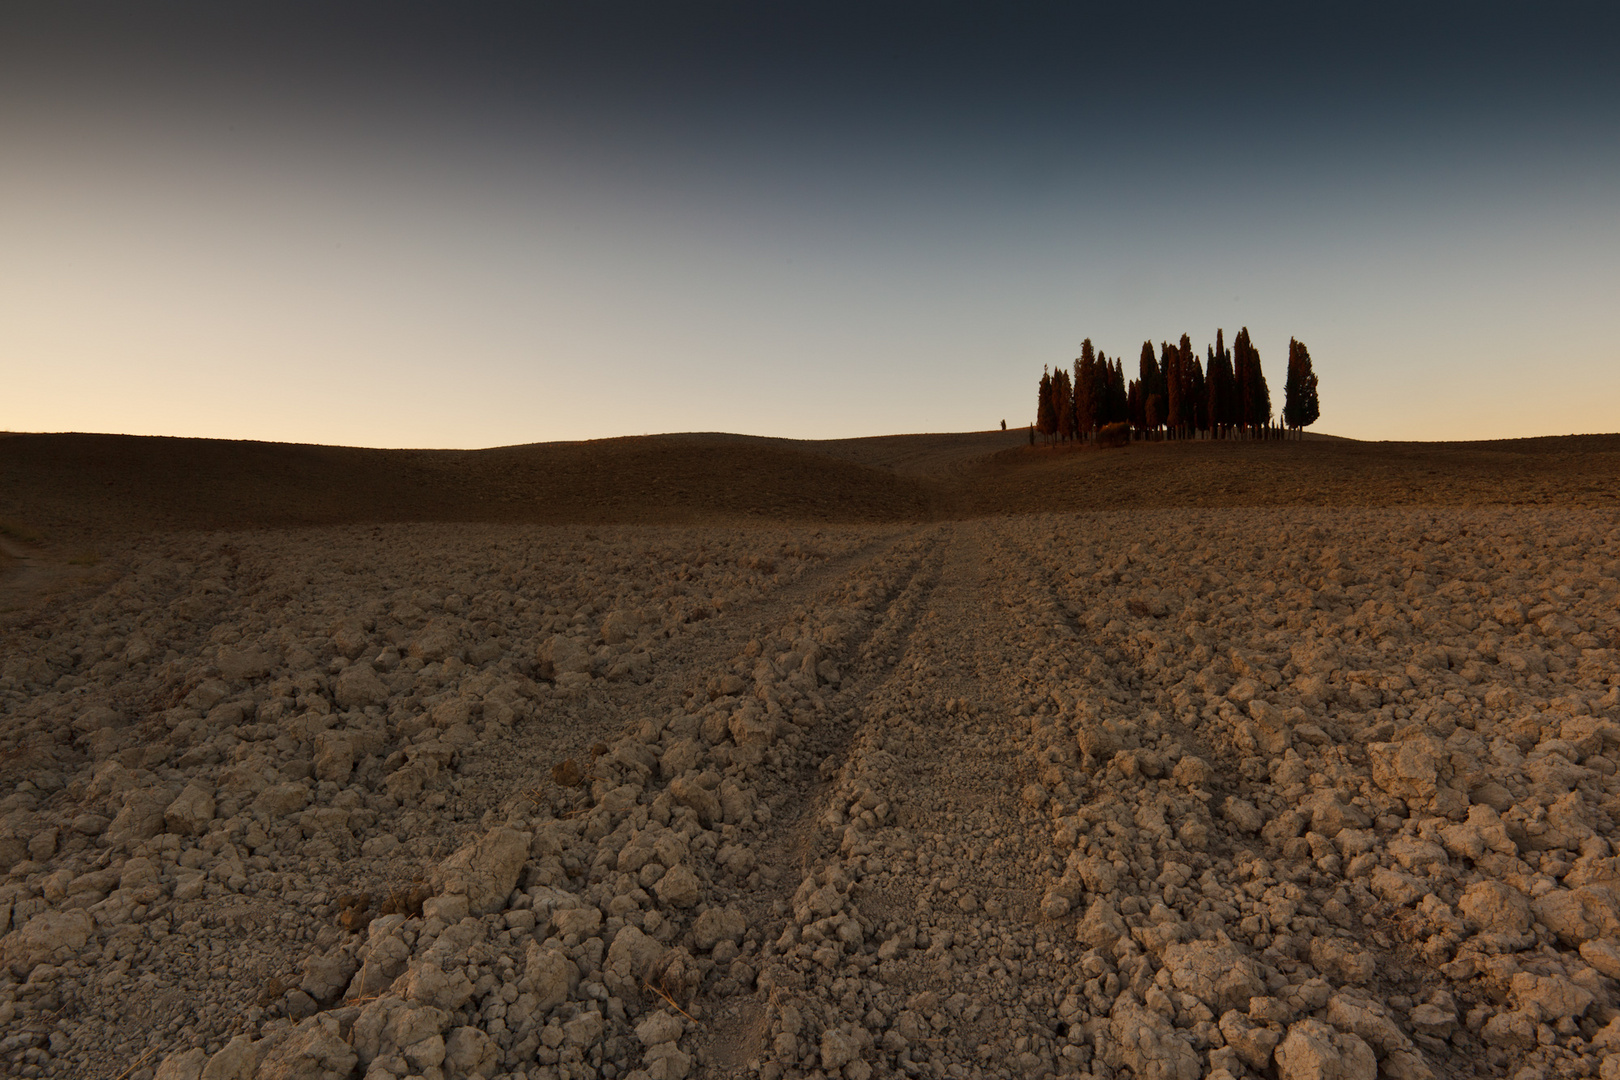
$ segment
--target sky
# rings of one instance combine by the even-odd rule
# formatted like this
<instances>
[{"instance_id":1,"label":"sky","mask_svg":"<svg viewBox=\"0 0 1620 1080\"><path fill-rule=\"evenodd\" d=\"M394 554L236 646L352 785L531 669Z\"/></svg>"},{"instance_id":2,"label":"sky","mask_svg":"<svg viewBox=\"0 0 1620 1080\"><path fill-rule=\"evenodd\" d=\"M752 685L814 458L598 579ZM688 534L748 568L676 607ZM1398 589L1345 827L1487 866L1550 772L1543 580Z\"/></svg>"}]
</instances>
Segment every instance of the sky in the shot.
<instances>
[{"instance_id":1,"label":"sky","mask_svg":"<svg viewBox=\"0 0 1620 1080\"><path fill-rule=\"evenodd\" d=\"M0 431L108 431L390 447L477 447L675 431L727 431L808 439L1017 426L1031 421L1042 365L1069 365L1086 337L1133 372L1142 343L1191 337L1196 349L1248 326L1280 407L1289 338L1307 343L1320 381L1322 432L1366 439L1472 439L1620 431L1620 13L1600 4L1127 5L785 2L391 3L52 3L0 5Z\"/></svg>"}]
</instances>

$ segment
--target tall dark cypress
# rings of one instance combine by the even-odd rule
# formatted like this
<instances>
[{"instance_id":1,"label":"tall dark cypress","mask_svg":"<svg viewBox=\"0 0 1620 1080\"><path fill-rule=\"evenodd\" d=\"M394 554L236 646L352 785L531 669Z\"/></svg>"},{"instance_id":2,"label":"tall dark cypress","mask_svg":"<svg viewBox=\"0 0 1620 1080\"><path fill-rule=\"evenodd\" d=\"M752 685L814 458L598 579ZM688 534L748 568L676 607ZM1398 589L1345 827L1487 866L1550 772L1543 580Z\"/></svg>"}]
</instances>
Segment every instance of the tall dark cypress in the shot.
<instances>
[{"instance_id":1,"label":"tall dark cypress","mask_svg":"<svg viewBox=\"0 0 1620 1080\"><path fill-rule=\"evenodd\" d=\"M1044 367L1039 387L1035 430L1043 436L1050 438L1056 427L1056 418L1053 410L1052 391L1052 380L1050 372Z\"/></svg>"},{"instance_id":2,"label":"tall dark cypress","mask_svg":"<svg viewBox=\"0 0 1620 1080\"><path fill-rule=\"evenodd\" d=\"M1129 416L1126 382L1121 359L1117 357L1112 360L1110 383L1110 390L1112 417L1112 422L1128 422Z\"/></svg>"},{"instance_id":3,"label":"tall dark cypress","mask_svg":"<svg viewBox=\"0 0 1620 1080\"><path fill-rule=\"evenodd\" d=\"M1209 389L1210 424L1213 435L1223 438L1228 437L1237 421L1236 392L1232 353L1224 348L1223 333L1218 328L1216 346L1210 351L1208 369L1206 376Z\"/></svg>"},{"instance_id":4,"label":"tall dark cypress","mask_svg":"<svg viewBox=\"0 0 1620 1080\"><path fill-rule=\"evenodd\" d=\"M1074 409L1072 386L1068 372L1060 366L1052 375L1052 395L1056 434L1060 440L1068 440L1072 425Z\"/></svg>"},{"instance_id":5,"label":"tall dark cypress","mask_svg":"<svg viewBox=\"0 0 1620 1080\"><path fill-rule=\"evenodd\" d=\"M1190 424L1194 432L1204 432L1208 430L1208 399L1205 372L1196 354L1192 351L1189 339L1184 335L1182 339L1183 351L1187 359L1189 394L1192 410Z\"/></svg>"},{"instance_id":6,"label":"tall dark cypress","mask_svg":"<svg viewBox=\"0 0 1620 1080\"><path fill-rule=\"evenodd\" d=\"M1318 419L1319 412L1318 384L1309 353L1303 342L1290 338L1288 365L1285 385L1284 420L1288 427L1298 433Z\"/></svg>"},{"instance_id":7,"label":"tall dark cypress","mask_svg":"<svg viewBox=\"0 0 1620 1080\"><path fill-rule=\"evenodd\" d=\"M1180 348L1162 341L1160 366L1163 375L1164 391L1164 415L1167 438L1183 438L1184 419L1182 414L1185 407L1183 363Z\"/></svg>"},{"instance_id":8,"label":"tall dark cypress","mask_svg":"<svg viewBox=\"0 0 1620 1080\"><path fill-rule=\"evenodd\" d=\"M1246 328L1239 330L1232 344L1232 358L1235 395L1235 424L1245 435L1249 434L1252 426L1251 410L1252 388L1252 378Z\"/></svg>"},{"instance_id":9,"label":"tall dark cypress","mask_svg":"<svg viewBox=\"0 0 1620 1080\"><path fill-rule=\"evenodd\" d=\"M1268 387L1263 372L1260 355L1246 327L1241 330L1233 342L1234 370L1240 414L1239 424L1246 429L1250 436L1258 438L1271 426L1271 406Z\"/></svg>"},{"instance_id":10,"label":"tall dark cypress","mask_svg":"<svg viewBox=\"0 0 1620 1080\"><path fill-rule=\"evenodd\" d=\"M1085 439L1097 428L1096 357L1091 339L1085 338L1081 346L1081 354L1074 364L1075 421L1077 437Z\"/></svg>"},{"instance_id":11,"label":"tall dark cypress","mask_svg":"<svg viewBox=\"0 0 1620 1080\"><path fill-rule=\"evenodd\" d=\"M1157 416L1150 420L1148 414L1149 400L1158 390L1161 378L1154 348L1151 341L1144 341L1140 355L1137 385L1137 399L1132 411L1133 421L1141 430L1145 438L1152 434L1149 429L1156 426Z\"/></svg>"}]
</instances>

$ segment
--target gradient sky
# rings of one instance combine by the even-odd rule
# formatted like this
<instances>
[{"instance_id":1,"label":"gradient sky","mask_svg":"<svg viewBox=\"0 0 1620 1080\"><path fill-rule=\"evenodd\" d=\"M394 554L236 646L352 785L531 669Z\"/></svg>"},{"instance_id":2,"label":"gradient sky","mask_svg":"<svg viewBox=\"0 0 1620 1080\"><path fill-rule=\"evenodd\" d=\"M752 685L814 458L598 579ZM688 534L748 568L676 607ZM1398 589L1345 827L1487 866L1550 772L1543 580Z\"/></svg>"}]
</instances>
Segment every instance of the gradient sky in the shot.
<instances>
[{"instance_id":1,"label":"gradient sky","mask_svg":"<svg viewBox=\"0 0 1620 1080\"><path fill-rule=\"evenodd\" d=\"M1152 5L1120 16L1111 5L671 2L551 4L52 3L0 6L0 429L105 431L384 446L473 447L666 431L719 430L807 438L976 429L1030 421L1041 365L1070 363L1085 336L1133 370L1142 342L1251 329L1279 406L1290 335L1308 343L1322 386L1321 431L1363 438L1482 438L1620 430L1620 19L1612 5Z\"/></svg>"}]
</instances>

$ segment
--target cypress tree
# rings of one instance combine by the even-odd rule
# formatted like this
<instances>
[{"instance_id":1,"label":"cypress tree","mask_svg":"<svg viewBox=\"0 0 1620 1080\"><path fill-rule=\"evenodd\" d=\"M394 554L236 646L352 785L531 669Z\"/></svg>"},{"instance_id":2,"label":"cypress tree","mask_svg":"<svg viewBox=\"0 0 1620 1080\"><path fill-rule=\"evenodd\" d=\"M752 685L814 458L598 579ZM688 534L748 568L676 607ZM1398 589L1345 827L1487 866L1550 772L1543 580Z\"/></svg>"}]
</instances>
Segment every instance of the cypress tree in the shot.
<instances>
[{"instance_id":1,"label":"cypress tree","mask_svg":"<svg viewBox=\"0 0 1620 1080\"><path fill-rule=\"evenodd\" d=\"M1116 392L1116 377L1119 373L1118 361L1111 361L1099 350L1100 381L1102 388L1103 409L1099 421L1100 425L1123 422L1127 419L1122 411L1120 394Z\"/></svg>"},{"instance_id":2,"label":"cypress tree","mask_svg":"<svg viewBox=\"0 0 1620 1080\"><path fill-rule=\"evenodd\" d=\"M1246 328L1239 330L1232 344L1232 359L1235 396L1235 424L1246 436L1252 426L1251 412L1252 378Z\"/></svg>"},{"instance_id":3,"label":"cypress tree","mask_svg":"<svg viewBox=\"0 0 1620 1080\"><path fill-rule=\"evenodd\" d=\"M1148 399L1159 392L1162 378L1151 341L1144 341L1139 360L1138 394L1139 402L1138 408L1133 411L1133 417L1138 418L1145 437L1151 435L1150 428L1158 426L1147 418L1146 409Z\"/></svg>"},{"instance_id":4,"label":"cypress tree","mask_svg":"<svg viewBox=\"0 0 1620 1080\"><path fill-rule=\"evenodd\" d=\"M1209 364L1206 376L1209 392L1209 422L1213 436L1224 438L1230 435L1232 427L1236 424L1236 392L1232 353L1224 348L1223 333L1218 328L1216 346L1209 352Z\"/></svg>"},{"instance_id":5,"label":"cypress tree","mask_svg":"<svg viewBox=\"0 0 1620 1080\"><path fill-rule=\"evenodd\" d=\"M1260 438L1264 430L1271 426L1271 406L1268 387L1263 372L1260 355L1245 326L1240 331L1233 344L1234 368L1240 418L1237 422L1246 429L1251 437Z\"/></svg>"},{"instance_id":6,"label":"cypress tree","mask_svg":"<svg viewBox=\"0 0 1620 1080\"><path fill-rule=\"evenodd\" d=\"M1109 380L1110 422L1127 423L1130 418L1126 382L1121 359L1117 357L1111 361Z\"/></svg>"},{"instance_id":7,"label":"cypress tree","mask_svg":"<svg viewBox=\"0 0 1620 1080\"><path fill-rule=\"evenodd\" d=\"M1317 420L1319 415L1318 383L1307 348L1303 343L1291 337L1285 386L1284 422L1297 433Z\"/></svg>"},{"instance_id":8,"label":"cypress tree","mask_svg":"<svg viewBox=\"0 0 1620 1080\"><path fill-rule=\"evenodd\" d=\"M1073 423L1074 407L1072 386L1068 372L1060 367L1053 373L1052 382L1053 409L1056 425L1056 434L1060 440L1068 440Z\"/></svg>"},{"instance_id":9,"label":"cypress tree","mask_svg":"<svg viewBox=\"0 0 1620 1080\"><path fill-rule=\"evenodd\" d=\"M1180 439L1185 438L1190 421L1190 402L1188 398L1188 384L1187 365L1182 349L1167 342L1161 344L1161 367L1164 372L1165 419L1168 437Z\"/></svg>"},{"instance_id":10,"label":"cypress tree","mask_svg":"<svg viewBox=\"0 0 1620 1080\"><path fill-rule=\"evenodd\" d=\"M1043 366L1043 374L1040 380L1035 427L1036 432L1049 438L1056 428L1056 418L1053 411L1052 388L1052 379L1049 371Z\"/></svg>"},{"instance_id":11,"label":"cypress tree","mask_svg":"<svg viewBox=\"0 0 1620 1080\"><path fill-rule=\"evenodd\" d=\"M1113 372L1113 395L1115 395L1115 419L1121 423L1131 418L1131 411L1126 400L1126 390L1124 390L1124 361L1115 356L1115 372Z\"/></svg>"},{"instance_id":12,"label":"cypress tree","mask_svg":"<svg viewBox=\"0 0 1620 1080\"><path fill-rule=\"evenodd\" d=\"M1207 348L1206 364L1205 425L1212 439L1219 437L1219 417L1216 355L1212 345Z\"/></svg>"},{"instance_id":13,"label":"cypress tree","mask_svg":"<svg viewBox=\"0 0 1620 1080\"><path fill-rule=\"evenodd\" d=\"M1164 418L1166 426L1166 438L1180 438L1181 378L1181 367L1179 350L1173 348L1167 343L1161 343L1161 360L1160 365L1164 375Z\"/></svg>"},{"instance_id":14,"label":"cypress tree","mask_svg":"<svg viewBox=\"0 0 1620 1080\"><path fill-rule=\"evenodd\" d=\"M1118 419L1115 411L1112 387L1112 372L1110 363L1103 350L1098 350L1095 370L1096 424L1099 429Z\"/></svg>"},{"instance_id":15,"label":"cypress tree","mask_svg":"<svg viewBox=\"0 0 1620 1080\"><path fill-rule=\"evenodd\" d=\"M1082 341L1081 354L1074 364L1074 384L1076 425L1078 437L1087 438L1097 427L1099 394L1096 373L1096 357L1091 339L1087 338Z\"/></svg>"},{"instance_id":16,"label":"cypress tree","mask_svg":"<svg viewBox=\"0 0 1620 1080\"><path fill-rule=\"evenodd\" d=\"M1182 335L1182 350L1185 357L1188 385L1188 396L1191 407L1189 423L1194 432L1203 432L1208 430L1208 402L1205 372L1198 358L1192 350L1188 336Z\"/></svg>"}]
</instances>

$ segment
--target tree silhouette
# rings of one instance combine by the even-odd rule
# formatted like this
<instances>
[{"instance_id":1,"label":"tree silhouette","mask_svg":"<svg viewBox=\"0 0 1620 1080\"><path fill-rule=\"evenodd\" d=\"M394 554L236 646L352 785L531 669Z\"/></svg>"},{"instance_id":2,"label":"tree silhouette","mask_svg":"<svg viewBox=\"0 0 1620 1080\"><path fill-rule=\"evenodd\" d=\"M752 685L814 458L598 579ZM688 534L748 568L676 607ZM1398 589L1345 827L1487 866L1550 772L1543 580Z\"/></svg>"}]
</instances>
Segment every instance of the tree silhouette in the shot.
<instances>
[{"instance_id":1,"label":"tree silhouette","mask_svg":"<svg viewBox=\"0 0 1620 1080\"><path fill-rule=\"evenodd\" d=\"M1139 413L1133 411L1133 416L1137 419L1145 437L1151 437L1163 419L1163 377L1151 341L1144 341L1139 359ZM1157 396L1160 403L1151 419L1148 412L1149 401Z\"/></svg>"},{"instance_id":2,"label":"tree silhouette","mask_svg":"<svg viewBox=\"0 0 1620 1080\"><path fill-rule=\"evenodd\" d=\"M1174 360L1175 379L1169 385L1169 394L1171 401L1172 422L1177 430L1177 437L1183 439L1192 438L1196 428L1196 402L1193 373L1197 363L1188 335L1182 334L1178 344L1170 350Z\"/></svg>"},{"instance_id":3,"label":"tree silhouette","mask_svg":"<svg viewBox=\"0 0 1620 1080\"><path fill-rule=\"evenodd\" d=\"M1263 373L1259 352L1253 345L1248 329L1243 327L1233 342L1233 362L1238 401L1238 424L1247 430L1250 437L1260 437L1262 430L1271 426L1271 410L1269 392Z\"/></svg>"},{"instance_id":4,"label":"tree silhouette","mask_svg":"<svg viewBox=\"0 0 1620 1080\"><path fill-rule=\"evenodd\" d=\"M1188 336L1182 335L1181 346L1185 359L1187 375L1188 395L1191 411L1190 426L1195 431L1207 431L1209 427L1208 397L1205 372L1197 356L1193 351Z\"/></svg>"},{"instance_id":5,"label":"tree silhouette","mask_svg":"<svg viewBox=\"0 0 1620 1080\"><path fill-rule=\"evenodd\" d=\"M1073 378L1074 383L1075 417L1077 436L1083 439L1089 437L1098 427L1098 410L1100 398L1096 356L1091 340L1087 338L1082 341L1080 357L1075 360Z\"/></svg>"},{"instance_id":6,"label":"tree silhouette","mask_svg":"<svg viewBox=\"0 0 1620 1080\"><path fill-rule=\"evenodd\" d=\"M1231 347L1235 395L1234 421L1241 432L1248 435L1251 424L1252 373L1246 339L1247 335L1244 327L1235 337Z\"/></svg>"},{"instance_id":7,"label":"tree silhouette","mask_svg":"<svg viewBox=\"0 0 1620 1080\"><path fill-rule=\"evenodd\" d=\"M1164 390L1164 422L1166 426L1166 437L1174 439L1182 437L1183 384L1183 368L1179 348L1173 347L1167 342L1161 342L1160 368L1163 374Z\"/></svg>"},{"instance_id":8,"label":"tree silhouette","mask_svg":"<svg viewBox=\"0 0 1620 1080\"><path fill-rule=\"evenodd\" d=\"M1109 391L1109 423L1126 423L1129 419L1129 411L1125 377L1121 360L1116 357L1111 362L1108 387Z\"/></svg>"},{"instance_id":9,"label":"tree silhouette","mask_svg":"<svg viewBox=\"0 0 1620 1080\"><path fill-rule=\"evenodd\" d=\"M1056 434L1061 440L1069 439L1074 417L1073 394L1069 373L1060 367L1053 373L1052 382L1053 411L1056 425Z\"/></svg>"},{"instance_id":10,"label":"tree silhouette","mask_svg":"<svg viewBox=\"0 0 1620 1080\"><path fill-rule=\"evenodd\" d=\"M1213 437L1224 438L1229 434L1234 421L1235 382L1231 354L1223 348L1223 330L1217 329L1216 345L1208 352L1207 384L1209 407L1209 426Z\"/></svg>"},{"instance_id":11,"label":"tree silhouette","mask_svg":"<svg viewBox=\"0 0 1620 1080\"><path fill-rule=\"evenodd\" d=\"M1284 422L1297 433L1317 420L1319 415L1318 384L1309 353L1305 344L1291 337L1285 386Z\"/></svg>"},{"instance_id":12,"label":"tree silhouette","mask_svg":"<svg viewBox=\"0 0 1620 1080\"><path fill-rule=\"evenodd\" d=\"M1146 427L1151 437L1155 434L1164 420L1163 412L1164 408L1163 397L1157 393L1145 395L1143 413Z\"/></svg>"},{"instance_id":13,"label":"tree silhouette","mask_svg":"<svg viewBox=\"0 0 1620 1080\"><path fill-rule=\"evenodd\" d=\"M1056 429L1056 417L1053 409L1052 392L1052 379L1049 371L1043 367L1043 374L1040 382L1035 429L1041 435L1049 438Z\"/></svg>"}]
</instances>

